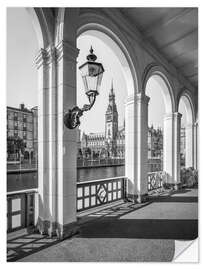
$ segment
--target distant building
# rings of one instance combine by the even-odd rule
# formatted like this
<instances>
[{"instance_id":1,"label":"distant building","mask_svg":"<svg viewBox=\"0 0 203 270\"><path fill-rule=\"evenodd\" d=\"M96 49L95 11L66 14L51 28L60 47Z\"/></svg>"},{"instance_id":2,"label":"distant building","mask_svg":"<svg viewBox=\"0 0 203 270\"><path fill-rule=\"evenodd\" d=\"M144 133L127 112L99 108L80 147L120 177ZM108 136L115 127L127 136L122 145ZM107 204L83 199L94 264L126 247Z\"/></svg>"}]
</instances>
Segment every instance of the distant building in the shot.
<instances>
[{"instance_id":1,"label":"distant building","mask_svg":"<svg viewBox=\"0 0 203 270\"><path fill-rule=\"evenodd\" d=\"M113 85L112 83L109 95L109 101L106 112L105 117L105 131L100 133L93 133L87 134L83 133L81 140L81 150L77 151L84 157L95 158L99 157L100 158L108 158L106 157L115 158L120 158L125 159L125 121L122 127L118 127L118 115L117 108L115 100L115 95ZM148 130L148 154L149 158L162 158L163 140L163 131L159 128L155 130L152 125Z\"/></svg>"},{"instance_id":2,"label":"distant building","mask_svg":"<svg viewBox=\"0 0 203 270\"><path fill-rule=\"evenodd\" d=\"M35 107L31 109L27 109L24 104L20 104L20 107L18 108L11 107L7 106L7 137L18 137L22 139L25 144L25 149L24 158L27 159L36 159L37 155L38 135L38 111L37 107ZM8 154L8 159L9 157L9 152Z\"/></svg>"},{"instance_id":3,"label":"distant building","mask_svg":"<svg viewBox=\"0 0 203 270\"><path fill-rule=\"evenodd\" d=\"M155 129L152 124L152 126L148 128L148 157L150 158L157 157L162 158L163 150L163 132L161 128Z\"/></svg>"},{"instance_id":4,"label":"distant building","mask_svg":"<svg viewBox=\"0 0 203 270\"><path fill-rule=\"evenodd\" d=\"M115 101L115 95L113 87L113 83L112 83L109 95L109 103L106 111L105 118L105 132L99 133L93 133L87 134L83 133L81 141L81 145L83 156L89 157L88 156L104 158L108 157L113 158L117 157L120 158L124 158L125 152L125 138L124 127L118 127L118 116L117 107Z\"/></svg>"},{"instance_id":5,"label":"distant building","mask_svg":"<svg viewBox=\"0 0 203 270\"><path fill-rule=\"evenodd\" d=\"M181 127L180 143L180 153L181 165L184 166L185 164L185 152L186 142L185 131L185 127Z\"/></svg>"}]
</instances>

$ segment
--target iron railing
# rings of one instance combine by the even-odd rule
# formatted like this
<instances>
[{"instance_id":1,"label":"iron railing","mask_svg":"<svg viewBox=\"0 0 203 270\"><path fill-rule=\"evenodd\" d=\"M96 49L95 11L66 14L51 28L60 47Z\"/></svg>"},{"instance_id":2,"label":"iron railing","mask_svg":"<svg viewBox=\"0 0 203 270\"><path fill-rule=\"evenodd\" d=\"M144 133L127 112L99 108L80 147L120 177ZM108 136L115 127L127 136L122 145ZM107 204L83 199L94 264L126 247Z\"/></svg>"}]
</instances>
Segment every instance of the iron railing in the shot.
<instances>
[{"instance_id":1,"label":"iron railing","mask_svg":"<svg viewBox=\"0 0 203 270\"><path fill-rule=\"evenodd\" d=\"M35 197L37 193L37 190L23 190L25 191L15 192L8 192L7 195L7 231L9 232L23 228L27 227L34 226L35 214Z\"/></svg>"},{"instance_id":2,"label":"iron railing","mask_svg":"<svg viewBox=\"0 0 203 270\"><path fill-rule=\"evenodd\" d=\"M123 176L112 178L81 182L77 183L77 195L76 199L77 205L77 212L86 210L106 204L114 202L126 198L126 185L127 179ZM13 192L7 192L7 203L8 205L7 212L8 232L25 227L32 226L34 225L35 213L35 200L37 190L23 190L25 191ZM148 192L155 191L161 191L163 187L163 180L164 172L160 171L158 172L152 172L148 173Z\"/></svg>"},{"instance_id":3,"label":"iron railing","mask_svg":"<svg viewBox=\"0 0 203 270\"><path fill-rule=\"evenodd\" d=\"M125 198L126 182L125 177L115 177L113 178L103 179L91 181L89 181L77 183L77 212L82 211L99 206Z\"/></svg>"},{"instance_id":4,"label":"iron railing","mask_svg":"<svg viewBox=\"0 0 203 270\"><path fill-rule=\"evenodd\" d=\"M161 191L163 187L163 176L164 172L160 171L156 171L158 172L149 172L148 175L148 192L156 190Z\"/></svg>"}]
</instances>

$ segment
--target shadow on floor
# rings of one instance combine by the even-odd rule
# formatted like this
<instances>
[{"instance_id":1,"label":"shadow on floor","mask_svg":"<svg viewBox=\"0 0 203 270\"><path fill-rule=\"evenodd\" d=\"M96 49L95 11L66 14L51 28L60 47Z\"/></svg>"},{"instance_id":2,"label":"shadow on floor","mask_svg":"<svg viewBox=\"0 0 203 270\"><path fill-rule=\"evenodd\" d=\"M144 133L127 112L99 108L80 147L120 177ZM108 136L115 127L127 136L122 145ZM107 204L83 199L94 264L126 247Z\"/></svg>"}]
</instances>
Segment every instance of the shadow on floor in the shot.
<instances>
[{"instance_id":1,"label":"shadow on floor","mask_svg":"<svg viewBox=\"0 0 203 270\"><path fill-rule=\"evenodd\" d=\"M62 241L55 238L49 238L51 237L41 235L37 233L32 233L34 234L24 234L14 238L7 240L7 261L11 262L16 261L29 255L49 247L58 243Z\"/></svg>"},{"instance_id":2,"label":"shadow on floor","mask_svg":"<svg viewBox=\"0 0 203 270\"><path fill-rule=\"evenodd\" d=\"M99 210L78 219L78 223L80 227L80 233L74 237L83 238L103 238L150 239L173 239L190 240L195 239L198 235L198 220L178 219L180 220L158 219L130 219L120 218L134 211L136 216L136 210L142 209L155 202L178 202L182 203L187 202L197 202L198 200L196 196L189 196L166 196L154 197L148 202L142 204L126 203L122 203L118 205ZM32 234L27 233L19 236L8 239L7 244L7 261L16 261L29 255L62 242L63 241L56 238L52 238L43 235L31 233ZM174 192L173 194L187 193L187 189L182 192Z\"/></svg>"},{"instance_id":3,"label":"shadow on floor","mask_svg":"<svg viewBox=\"0 0 203 270\"><path fill-rule=\"evenodd\" d=\"M100 220L93 221L89 224L84 224L81 228L81 232L77 237L90 238L112 238L149 239L167 239L188 240L192 240L198 237L198 220L178 220L156 219L121 219L111 218L103 218Z\"/></svg>"},{"instance_id":4,"label":"shadow on floor","mask_svg":"<svg viewBox=\"0 0 203 270\"><path fill-rule=\"evenodd\" d=\"M196 197L190 196L192 197L186 196L188 197L178 196L171 197L167 196L169 197L158 197L150 198L151 201L156 202L167 202L171 203L169 202L175 203L173 202L189 203L197 203L198 201L198 197Z\"/></svg>"},{"instance_id":5,"label":"shadow on floor","mask_svg":"<svg viewBox=\"0 0 203 270\"><path fill-rule=\"evenodd\" d=\"M140 204L127 203L114 207L95 212L92 214L86 216L86 222L81 223L81 233L76 237L93 238L122 238L155 239L167 239L188 240L192 240L198 237L198 220L196 219L149 219L136 219L136 210L147 207L149 204L153 204L154 202L175 203L198 203L198 196L175 196L165 195L163 196L154 196L150 197L149 202L140 205ZM183 190L179 191L174 191L171 195L184 194L189 192L192 190ZM131 213L135 212L135 219L128 219L127 214Z\"/></svg>"}]
</instances>

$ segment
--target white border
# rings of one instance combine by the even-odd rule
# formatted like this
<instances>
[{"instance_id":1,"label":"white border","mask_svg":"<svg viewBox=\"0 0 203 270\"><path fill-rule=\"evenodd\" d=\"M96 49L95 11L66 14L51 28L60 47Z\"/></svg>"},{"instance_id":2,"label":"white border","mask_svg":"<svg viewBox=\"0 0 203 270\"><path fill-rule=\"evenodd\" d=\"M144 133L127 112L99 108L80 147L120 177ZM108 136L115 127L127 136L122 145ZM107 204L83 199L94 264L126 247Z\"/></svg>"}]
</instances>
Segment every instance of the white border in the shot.
<instances>
[{"instance_id":1,"label":"white border","mask_svg":"<svg viewBox=\"0 0 203 270\"><path fill-rule=\"evenodd\" d=\"M37 6L52 7L56 6L73 7L102 7L100 6L107 7L182 7L186 6L191 7L199 7L199 60L201 59L202 37L200 34L202 32L201 25L203 16L202 12L201 1L176 1L178 0L165 1L127 0L120 1L106 0L101 1L91 0L69 0L65 1L57 0L31 0L27 1L23 0L4 0L1 1L0 10L1 39L0 56L1 91L0 104L0 128L1 132L0 149L1 178L0 191L1 200L0 213L1 214L0 219L1 220L0 227L0 237L1 241L0 248L0 260L2 269L9 268L21 269L30 267L34 269L39 266L44 267L46 265L39 263L14 263L6 263L6 195L6 162L5 164L6 156L6 103L6 91L5 93L6 85L6 8L14 6L19 7ZM109 263L88 263L84 264L76 263L60 263L59 268L84 268L88 267L88 269L95 268L95 265L99 270L108 267L122 269L126 266L132 268L140 267L148 269L149 268L169 268L173 267L177 268L184 267L184 270L193 268L194 269L199 269L202 264L186 264L174 263L173 265L164 263L159 264L155 263L146 264L140 263L132 264L114 263L113 265ZM186 254L187 258L192 262L195 253L196 257L198 244L192 245L191 246L192 251ZM202 83L201 76L199 76L199 104L200 116L202 112L201 106L202 98ZM57 267L55 263L49 263L47 267L55 269ZM199 233L201 234L202 223L200 218L199 227ZM201 141L199 140L200 145L198 149L201 149ZM199 133L199 138L201 138L201 130ZM201 196L198 197L201 204ZM199 178L201 182L201 173ZM201 160L200 158L199 164L201 164ZM201 183L199 183L200 189L201 187ZM198 66L201 67L201 62ZM199 75L201 70L200 68Z\"/></svg>"}]
</instances>

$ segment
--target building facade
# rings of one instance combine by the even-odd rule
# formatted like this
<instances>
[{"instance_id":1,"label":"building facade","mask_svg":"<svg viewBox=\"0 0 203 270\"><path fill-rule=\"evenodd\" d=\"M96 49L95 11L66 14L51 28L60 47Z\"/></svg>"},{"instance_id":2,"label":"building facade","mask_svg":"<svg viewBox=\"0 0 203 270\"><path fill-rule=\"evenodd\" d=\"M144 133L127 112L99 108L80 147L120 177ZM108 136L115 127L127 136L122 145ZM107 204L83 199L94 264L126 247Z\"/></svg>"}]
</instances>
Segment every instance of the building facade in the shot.
<instances>
[{"instance_id":1,"label":"building facade","mask_svg":"<svg viewBox=\"0 0 203 270\"><path fill-rule=\"evenodd\" d=\"M185 166L185 156L186 140L186 132L185 127L181 127L180 136L180 158L181 166Z\"/></svg>"},{"instance_id":2,"label":"building facade","mask_svg":"<svg viewBox=\"0 0 203 270\"><path fill-rule=\"evenodd\" d=\"M25 145L24 158L27 159L32 160L37 158L38 133L38 111L37 107L33 107L32 109L27 109L24 104L20 104L20 107L18 108L11 107L7 106L7 138L18 138L22 139ZM12 160L12 156L9 152L7 156L8 160Z\"/></svg>"}]
</instances>

